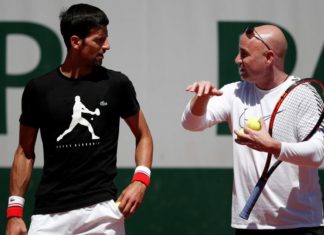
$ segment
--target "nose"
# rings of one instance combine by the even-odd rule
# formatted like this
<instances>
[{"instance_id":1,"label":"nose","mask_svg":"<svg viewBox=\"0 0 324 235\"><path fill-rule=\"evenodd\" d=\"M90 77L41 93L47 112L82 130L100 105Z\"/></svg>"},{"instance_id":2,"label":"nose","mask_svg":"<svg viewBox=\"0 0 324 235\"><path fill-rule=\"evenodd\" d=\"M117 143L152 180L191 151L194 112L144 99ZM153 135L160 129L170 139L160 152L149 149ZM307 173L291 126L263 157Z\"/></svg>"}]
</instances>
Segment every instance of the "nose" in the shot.
<instances>
[{"instance_id":1,"label":"nose","mask_svg":"<svg viewBox=\"0 0 324 235\"><path fill-rule=\"evenodd\" d=\"M102 47L104 50L109 50L110 48L110 44L108 39L107 37Z\"/></svg>"},{"instance_id":2,"label":"nose","mask_svg":"<svg viewBox=\"0 0 324 235\"><path fill-rule=\"evenodd\" d=\"M239 65L240 64L242 63L242 59L239 53L238 53L236 57L235 58L235 63Z\"/></svg>"}]
</instances>

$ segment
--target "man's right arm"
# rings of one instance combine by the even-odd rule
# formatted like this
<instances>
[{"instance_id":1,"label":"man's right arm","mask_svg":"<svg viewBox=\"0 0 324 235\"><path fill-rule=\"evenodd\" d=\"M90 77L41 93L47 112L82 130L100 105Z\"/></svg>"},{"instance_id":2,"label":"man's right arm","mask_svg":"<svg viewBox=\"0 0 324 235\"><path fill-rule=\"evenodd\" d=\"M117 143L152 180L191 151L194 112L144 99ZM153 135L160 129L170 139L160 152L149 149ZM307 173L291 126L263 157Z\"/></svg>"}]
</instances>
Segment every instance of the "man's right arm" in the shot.
<instances>
[{"instance_id":1,"label":"man's right arm","mask_svg":"<svg viewBox=\"0 0 324 235\"><path fill-rule=\"evenodd\" d=\"M207 126L200 122L205 122L204 115L206 114L208 102L211 96L219 96L223 94L222 91L218 90L211 82L207 81L199 81L201 82L196 82L190 85L186 88L186 92L187 91L195 93L195 96L191 99L189 104L186 108L183 114L182 119L182 124L184 128L194 131L198 131L203 130Z\"/></svg>"},{"instance_id":2,"label":"man's right arm","mask_svg":"<svg viewBox=\"0 0 324 235\"><path fill-rule=\"evenodd\" d=\"M223 94L222 91L218 90L210 81L198 81L200 82L195 82L187 87L186 90L187 91L195 93L195 95L191 100L190 104L190 109L192 113L196 116L201 116L205 114L208 101L211 96L219 96Z\"/></svg>"},{"instance_id":3,"label":"man's right arm","mask_svg":"<svg viewBox=\"0 0 324 235\"><path fill-rule=\"evenodd\" d=\"M35 157L34 148L36 140L38 129L22 125L20 127L19 144L16 150L10 174L10 188L9 190L10 196L17 196L23 198L28 188L31 178L34 162ZM6 235L10 235L27 234L26 226L22 218L15 216L11 216L13 217L8 218L7 224Z\"/></svg>"}]
</instances>

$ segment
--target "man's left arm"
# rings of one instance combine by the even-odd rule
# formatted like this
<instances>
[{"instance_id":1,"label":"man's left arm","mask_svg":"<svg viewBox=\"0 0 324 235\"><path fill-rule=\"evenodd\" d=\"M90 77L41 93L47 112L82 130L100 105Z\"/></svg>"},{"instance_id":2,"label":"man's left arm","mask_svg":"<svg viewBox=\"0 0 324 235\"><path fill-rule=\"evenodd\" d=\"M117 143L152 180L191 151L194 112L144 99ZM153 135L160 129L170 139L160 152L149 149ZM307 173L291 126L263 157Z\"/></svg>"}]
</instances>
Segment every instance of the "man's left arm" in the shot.
<instances>
[{"instance_id":1,"label":"man's left arm","mask_svg":"<svg viewBox=\"0 0 324 235\"><path fill-rule=\"evenodd\" d=\"M264 121L261 119L261 129L257 131L247 128L244 129L244 133L240 133L238 130L234 130L234 132L237 136L236 143L247 146L258 151L266 152L271 153L279 160L302 166L316 168L320 167L323 161L324 157L324 138L323 131L319 130L312 138L304 142L290 143L285 142L281 142L272 138L268 133L265 127Z\"/></svg>"},{"instance_id":2,"label":"man's left arm","mask_svg":"<svg viewBox=\"0 0 324 235\"><path fill-rule=\"evenodd\" d=\"M152 165L153 153L153 140L149 128L142 111L139 111L138 113L130 117L124 119L127 124L131 130L135 137L136 143L135 158L136 168L134 176L132 181L130 185L123 190L117 201L121 201L120 202L119 208L125 217L128 217L133 214L143 201L144 195L149 183L150 177L150 169Z\"/></svg>"},{"instance_id":3,"label":"man's left arm","mask_svg":"<svg viewBox=\"0 0 324 235\"><path fill-rule=\"evenodd\" d=\"M304 142L294 143L282 143L281 151L278 159L284 161L303 166L315 168L319 168L323 161L324 155L324 141L323 132L319 132L314 135L310 140Z\"/></svg>"}]
</instances>

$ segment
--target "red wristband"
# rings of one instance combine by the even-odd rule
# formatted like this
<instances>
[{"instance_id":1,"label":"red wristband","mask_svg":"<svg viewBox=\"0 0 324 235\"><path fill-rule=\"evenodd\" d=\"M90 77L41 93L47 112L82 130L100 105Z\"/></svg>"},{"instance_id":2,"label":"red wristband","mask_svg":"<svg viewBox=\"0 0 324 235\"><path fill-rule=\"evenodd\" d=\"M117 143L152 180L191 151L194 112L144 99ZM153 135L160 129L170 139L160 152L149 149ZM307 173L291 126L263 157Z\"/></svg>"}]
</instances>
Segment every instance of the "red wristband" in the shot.
<instances>
[{"instance_id":1,"label":"red wristband","mask_svg":"<svg viewBox=\"0 0 324 235\"><path fill-rule=\"evenodd\" d=\"M7 210L7 218L16 217L23 217L23 208L21 207L14 206L12 207L8 207Z\"/></svg>"},{"instance_id":2,"label":"red wristband","mask_svg":"<svg viewBox=\"0 0 324 235\"><path fill-rule=\"evenodd\" d=\"M150 177L147 175L141 172L136 172L133 177L132 180L132 182L137 181L139 181L143 183L148 187L150 183Z\"/></svg>"}]
</instances>

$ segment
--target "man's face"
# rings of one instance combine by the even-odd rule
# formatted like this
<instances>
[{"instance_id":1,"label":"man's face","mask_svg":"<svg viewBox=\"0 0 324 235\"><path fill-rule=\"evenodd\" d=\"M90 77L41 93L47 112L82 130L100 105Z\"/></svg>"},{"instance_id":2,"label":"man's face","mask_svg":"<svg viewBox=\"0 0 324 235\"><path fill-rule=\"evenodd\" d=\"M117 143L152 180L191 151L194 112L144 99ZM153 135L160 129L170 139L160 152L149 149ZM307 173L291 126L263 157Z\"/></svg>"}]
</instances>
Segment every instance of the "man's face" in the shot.
<instances>
[{"instance_id":1,"label":"man's face","mask_svg":"<svg viewBox=\"0 0 324 235\"><path fill-rule=\"evenodd\" d=\"M248 37L244 34L240 38L239 52L235 59L235 63L239 66L239 72L241 79L246 80L250 82L257 83L267 71L266 69L267 61L266 55L267 49L260 41L253 37Z\"/></svg>"},{"instance_id":2,"label":"man's face","mask_svg":"<svg viewBox=\"0 0 324 235\"><path fill-rule=\"evenodd\" d=\"M104 57L104 53L111 48L108 39L108 31L106 27L97 27L92 29L91 29L89 34L88 35L88 36L81 40L80 55L79 53L80 58L85 65L92 66L101 65Z\"/></svg>"}]
</instances>

